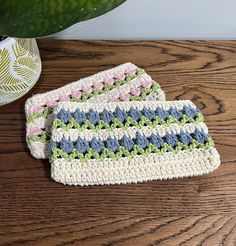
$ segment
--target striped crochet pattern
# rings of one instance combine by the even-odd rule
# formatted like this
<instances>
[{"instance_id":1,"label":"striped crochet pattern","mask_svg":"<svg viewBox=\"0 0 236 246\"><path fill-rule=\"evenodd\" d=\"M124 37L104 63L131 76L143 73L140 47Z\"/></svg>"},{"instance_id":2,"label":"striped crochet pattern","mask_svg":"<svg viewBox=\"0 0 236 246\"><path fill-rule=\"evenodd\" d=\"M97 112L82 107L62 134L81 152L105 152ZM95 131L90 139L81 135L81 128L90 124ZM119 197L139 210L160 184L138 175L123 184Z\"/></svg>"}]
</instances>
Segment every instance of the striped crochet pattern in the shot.
<instances>
[{"instance_id":1,"label":"striped crochet pattern","mask_svg":"<svg viewBox=\"0 0 236 246\"><path fill-rule=\"evenodd\" d=\"M198 175L208 173L216 169L220 164L219 155L209 134L201 113L192 102L187 101L171 101L161 102L155 101L133 102L114 102L103 104L79 103L68 102L58 105L53 112L52 134L49 146L52 178L58 182L71 185L88 185L133 183L150 180L174 178Z\"/></svg>"},{"instance_id":2,"label":"striped crochet pattern","mask_svg":"<svg viewBox=\"0 0 236 246\"><path fill-rule=\"evenodd\" d=\"M165 100L164 92L161 89L159 84L152 80L150 76L146 74L144 70L131 63L127 63L99 73L72 83L60 88L43 94L38 94L28 99L25 105L26 119L26 137L27 143L32 155L36 158L41 159L48 158L48 141L50 138L50 131L52 120L52 112L54 107L63 102L82 102L99 103L123 101Z\"/></svg>"}]
</instances>

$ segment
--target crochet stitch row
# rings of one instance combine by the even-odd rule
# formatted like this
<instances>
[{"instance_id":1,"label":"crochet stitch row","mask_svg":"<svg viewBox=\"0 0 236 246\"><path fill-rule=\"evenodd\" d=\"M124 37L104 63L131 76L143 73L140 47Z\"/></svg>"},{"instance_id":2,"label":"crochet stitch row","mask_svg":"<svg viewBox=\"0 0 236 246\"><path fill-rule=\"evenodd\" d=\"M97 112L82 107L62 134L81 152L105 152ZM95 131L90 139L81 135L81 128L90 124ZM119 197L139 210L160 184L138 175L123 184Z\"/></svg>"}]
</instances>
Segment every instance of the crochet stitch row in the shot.
<instances>
[{"instance_id":1,"label":"crochet stitch row","mask_svg":"<svg viewBox=\"0 0 236 246\"><path fill-rule=\"evenodd\" d=\"M67 101L68 98L64 98L66 97L81 98L81 93L86 92L90 92L92 88L99 88L98 84L109 85L113 84L117 80L123 80L129 75L135 75L138 69L140 70L137 66L131 63L126 63L113 68L103 71L91 76L81 79L77 81L64 86L58 89L47 92L42 94L38 94L28 99L26 103L27 104L26 111L27 116L32 112L33 107L38 106L56 106L58 102ZM78 90L80 93L77 94Z\"/></svg>"},{"instance_id":2,"label":"crochet stitch row","mask_svg":"<svg viewBox=\"0 0 236 246\"><path fill-rule=\"evenodd\" d=\"M147 156L145 155L137 155L133 158L126 157L116 160L109 158L104 161L98 161L95 159L90 159L86 164L77 159L69 161L62 158L52 161L51 168L51 177L57 182L68 185L95 185L136 183L151 180L159 180L177 178L187 177L206 174L213 171L218 168L220 164L220 160L218 152L214 147L211 147L206 149L202 148L196 148L190 151L182 150L177 153L171 152L167 152L161 155L159 155L152 153Z\"/></svg>"},{"instance_id":3,"label":"crochet stitch row","mask_svg":"<svg viewBox=\"0 0 236 246\"><path fill-rule=\"evenodd\" d=\"M140 111L144 109L145 107L151 110L156 110L157 108L158 107L164 109L162 110L170 111L171 107L177 110L182 111L184 107L191 107L191 108L200 112L194 104L189 100L179 100L177 101L146 101L138 102L140 101L124 102L111 102L103 104L103 103L92 104L89 102L82 103L68 102L64 102L58 105L54 109L53 113L54 115L58 115L58 114L62 109L69 112L73 114L78 108L81 112L85 113L89 112L89 111L92 107L96 112L100 114L105 109L109 111L114 112L116 109L118 107L128 112L132 107L135 108Z\"/></svg>"},{"instance_id":4,"label":"crochet stitch row","mask_svg":"<svg viewBox=\"0 0 236 246\"><path fill-rule=\"evenodd\" d=\"M126 128L128 129L120 128L115 128L111 130L109 129L102 129L98 131L94 131L93 129L88 129L82 130L78 128L65 129L61 128L53 129L53 134L51 140L56 142L60 142L63 137L74 142L80 137L85 139L89 141L94 137L101 139L102 141L106 140L109 136L117 139L121 139L125 135L135 138L137 132L141 130L146 137L148 137L152 134L159 134L163 138L167 133L172 134L179 134L182 132L186 132L190 134L197 130L202 131L206 134L208 134L208 129L204 122L197 123L199 124L191 123L186 123L185 125L181 125L174 123L168 126L162 125L156 125L155 127L145 126L140 128L133 126Z\"/></svg>"},{"instance_id":5,"label":"crochet stitch row","mask_svg":"<svg viewBox=\"0 0 236 246\"><path fill-rule=\"evenodd\" d=\"M203 118L201 114L194 104L187 100L185 101L172 101L160 102L156 101L134 102L118 102L92 105L91 103L62 103L55 108L53 114L53 122L51 142L49 147L51 153L50 161L52 164L51 174L53 179L61 183L73 185L108 184L135 182L147 180L171 178L175 177L197 175L203 173L207 173L217 168L220 163L219 156L214 147L214 143L208 134L208 130L206 126L203 122ZM98 131L95 127L100 125L104 126ZM94 127L86 127L89 125Z\"/></svg>"},{"instance_id":6,"label":"crochet stitch row","mask_svg":"<svg viewBox=\"0 0 236 246\"><path fill-rule=\"evenodd\" d=\"M52 160L59 158L64 158L67 160L71 160L78 157L82 161L87 161L92 158L100 160L104 160L106 158L113 158L117 160L123 157L128 157L132 158L138 154L142 154L147 155L151 153L162 154L168 151L174 152L176 153L181 150L191 150L195 148L208 148L214 146L212 140L203 132L197 130L191 134L183 132L177 135L167 133L163 138L158 134L152 134L151 136L147 137L143 135L138 132L136 134L136 138L132 139L131 137L124 135L120 140L110 137L103 141L94 137L91 141L87 141L79 137L75 142L73 142L64 138L58 143L51 141L50 147L52 152L51 159Z\"/></svg>"},{"instance_id":7,"label":"crochet stitch row","mask_svg":"<svg viewBox=\"0 0 236 246\"><path fill-rule=\"evenodd\" d=\"M130 95L129 100L134 101L141 101L145 100L147 96L153 93L157 93L160 88L159 84L157 84L156 82L152 84L150 88L142 88L140 91L140 95L138 96L131 96ZM34 112L28 115L26 120L29 123L34 120L40 117L42 117L47 118L53 111L53 107L51 106L45 106L42 108L42 112ZM75 102L79 102L82 100L78 99L72 99L67 101ZM122 98L118 98L118 101L122 101ZM91 97L90 95L89 99ZM85 101L88 99L84 100Z\"/></svg>"},{"instance_id":8,"label":"crochet stitch row","mask_svg":"<svg viewBox=\"0 0 236 246\"><path fill-rule=\"evenodd\" d=\"M127 63L94 75L49 92L42 94L38 94L27 100L25 107L27 121L26 124L26 130L27 134L26 139L32 155L37 158L47 158L47 142L50 137L51 119L51 115L54 107L64 101L76 101L81 102L85 101L96 102L122 101L133 100L163 100L165 99L163 91L160 88L159 84L152 80L150 76L145 73L145 71L130 63Z\"/></svg>"},{"instance_id":9,"label":"crochet stitch row","mask_svg":"<svg viewBox=\"0 0 236 246\"><path fill-rule=\"evenodd\" d=\"M38 94L28 99L25 106L26 115L28 116L36 112L42 112L45 107L52 107L56 106L60 102L73 100L84 101L88 100L96 97L100 99L103 98L103 94L107 94L109 92L115 92L112 95L116 94L116 88L123 88L126 90L122 90L122 94L129 88L129 94L135 96L139 96L140 94L139 88L150 88L154 82L149 75L146 74L144 70L139 68L133 64L127 63L114 68L80 80L67 85L55 90L41 94ZM109 77L117 74L117 70L120 71L122 70L126 75L117 79L113 79L111 83L106 82ZM129 74L128 75L129 71L134 71L133 74ZM123 95L121 95L121 99L123 100L127 99L122 97ZM102 84L102 86L97 86L97 84ZM100 101L105 101L103 100L97 100Z\"/></svg>"},{"instance_id":10,"label":"crochet stitch row","mask_svg":"<svg viewBox=\"0 0 236 246\"><path fill-rule=\"evenodd\" d=\"M145 73L144 69L140 69L134 74L136 75L128 75L122 80L114 80L113 84L106 84L101 87L97 88L93 85L89 90L87 86L85 91L78 91L77 94L73 93L73 94L68 96L68 98L62 98L62 102L66 99L69 99L66 101L77 102L84 102L91 98L112 90L113 89L117 88L130 81ZM41 106L42 113L49 108L52 109L56 104L52 103L48 103L48 105L45 105L47 104ZM35 114L33 111L29 111L27 118L28 122L30 118L30 117ZM155 90L159 89L159 85L157 84L156 83ZM143 95L141 96L145 96L143 91L142 89ZM37 112L41 109L37 108ZM132 92L135 94L135 91Z\"/></svg>"},{"instance_id":11,"label":"crochet stitch row","mask_svg":"<svg viewBox=\"0 0 236 246\"><path fill-rule=\"evenodd\" d=\"M34 141L38 141L45 142L46 139L50 136L48 133L50 130L50 128L48 127L44 129L42 128L43 126L43 124L39 124L42 126L40 127L35 127L37 126L31 127L30 127L28 123L27 134L27 142ZM47 118L48 117L52 114L52 108L48 107L41 113L35 113L31 115L27 118L29 124L32 120L34 120L43 117ZM98 123L100 123L97 129L103 128L103 126L106 126L106 122L101 121ZM73 125L77 124L76 122L72 120L68 126L68 128L71 124L73 128ZM94 127L92 123L87 121L88 127L94 128L92 127ZM201 115L200 115L196 117L198 119L196 120L201 120ZM188 120L186 116L186 120L185 118L182 119L182 122ZM58 122L59 125L63 124L65 122ZM158 87L157 85L153 84L153 87ZM172 121L171 120L171 117L170 117L168 122ZM83 128L87 126L85 125L81 127ZM132 123L132 119L131 118L130 123ZM56 125L56 122L54 122L54 125ZM128 124L128 120L127 122L126 126ZM62 115L64 114L62 113L61 113ZM145 119L142 120L145 121ZM112 125L111 128L113 127ZM33 132L32 130L33 128Z\"/></svg>"},{"instance_id":12,"label":"crochet stitch row","mask_svg":"<svg viewBox=\"0 0 236 246\"><path fill-rule=\"evenodd\" d=\"M102 129L115 129L118 127L126 129L132 126L140 128L147 125L148 126L154 127L158 125L170 126L171 124L176 123L183 125L187 123L199 123L203 122L203 117L199 110L192 106L184 105L182 109L176 109L175 107L171 107L167 110L166 110L158 106L155 110L145 108L145 106L141 111L134 107L131 107L127 112L122 108L116 107L114 111L103 110L103 112L97 113L91 107L88 112L84 113L78 109L71 114L70 112L63 109L58 112L57 117L53 122L52 126L52 130L59 128L59 127L68 130L74 128L81 129L79 130L91 129L95 131L98 131ZM28 136L28 140L45 142L49 138L49 134L45 132L41 134Z\"/></svg>"},{"instance_id":13,"label":"crochet stitch row","mask_svg":"<svg viewBox=\"0 0 236 246\"><path fill-rule=\"evenodd\" d=\"M128 112L121 108L117 107L114 112L104 109L103 112L99 113L90 108L88 112L84 113L77 109L73 114L63 109L59 112L57 116L58 118L54 120L52 125L52 129L55 129L59 127L67 130L73 128L77 128L82 130L87 129L97 130L106 129L114 129L118 127L126 128L133 126L140 128L146 125L153 127L157 125L161 125L168 126L174 123L182 124L191 123L199 123L203 121L203 115L195 108L184 106L183 110L178 110L172 107L168 111L158 107L154 110L152 110L144 107L141 111L133 107L130 108Z\"/></svg>"},{"instance_id":14,"label":"crochet stitch row","mask_svg":"<svg viewBox=\"0 0 236 246\"><path fill-rule=\"evenodd\" d=\"M178 143L175 147L172 147L165 142L161 148L157 148L154 144L150 144L144 149L138 145L134 144L131 151L129 151L124 147L119 147L115 153L106 148L103 149L100 154L92 149L93 148L88 148L86 155L82 153L76 149L73 149L69 154L63 151L62 149L53 147L52 154L50 160L53 161L62 158L68 161L75 160L73 159L78 159L82 162L87 162L92 159L100 161L104 161L106 159L110 158L114 160L118 160L125 157L133 158L138 155L142 155L147 156L152 153L162 155L167 152L177 153L182 150L190 151L194 149L199 148L206 149L210 147L214 147L213 141L209 138L204 145L200 143L195 140L192 141L192 144L188 145L182 143Z\"/></svg>"}]
</instances>

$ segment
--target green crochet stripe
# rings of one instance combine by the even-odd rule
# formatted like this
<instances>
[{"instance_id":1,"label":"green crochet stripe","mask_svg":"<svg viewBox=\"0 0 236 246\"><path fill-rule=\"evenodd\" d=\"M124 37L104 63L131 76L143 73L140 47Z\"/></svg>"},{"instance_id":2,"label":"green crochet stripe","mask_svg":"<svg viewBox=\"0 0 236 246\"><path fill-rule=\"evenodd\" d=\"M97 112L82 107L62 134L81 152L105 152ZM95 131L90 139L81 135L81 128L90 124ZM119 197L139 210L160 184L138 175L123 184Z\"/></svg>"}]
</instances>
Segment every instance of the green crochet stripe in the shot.
<instances>
[{"instance_id":1,"label":"green crochet stripe","mask_svg":"<svg viewBox=\"0 0 236 246\"><path fill-rule=\"evenodd\" d=\"M155 84L154 82L150 88L143 88L141 91L140 96L131 96L130 99L132 101L144 101L148 95L150 95L152 93L156 93L159 88L160 90L160 86L159 84L155 82ZM52 115L53 109L52 107L45 107L44 111L40 113L34 113L27 117L27 122L30 122L36 119L41 117L45 118L49 118L48 117L51 113ZM79 100L76 100L72 99L69 101L74 101L79 102Z\"/></svg>"},{"instance_id":2,"label":"green crochet stripe","mask_svg":"<svg viewBox=\"0 0 236 246\"><path fill-rule=\"evenodd\" d=\"M75 119L71 119L68 124L66 124L59 119L58 118L54 120L51 129L54 130L58 128L62 128L62 129L67 131L71 129L78 129L82 131L86 129L89 129L95 131L93 132L97 132L102 129L106 129L110 131L114 130L116 128L128 129L130 127L134 126L140 129L145 126L149 126L153 128L154 128L158 125L162 125L166 127L170 126L171 124L176 123L180 125L184 125L187 123L194 123L198 124L204 121L203 115L201 113L197 113L196 117L195 119L187 117L186 115L183 115L181 120L179 121L175 118L170 115L166 121L165 121L158 117L155 117L153 121L148 120L148 119L143 116L141 118L139 122L136 121L129 116L127 118L126 123L124 123L120 122L117 118L114 119L112 124L110 125L102 120L100 120L96 126L92 124L89 120L86 120L84 124L82 125L78 124L76 120ZM48 141L50 137L49 133L45 132L41 133L43 134L28 136L27 138L27 142L35 141L44 143Z\"/></svg>"},{"instance_id":3,"label":"green crochet stripe","mask_svg":"<svg viewBox=\"0 0 236 246\"><path fill-rule=\"evenodd\" d=\"M96 159L97 160L102 161L106 158L110 158L114 160L118 160L124 157L128 157L132 159L138 155L148 156L149 154L153 153L157 154L162 155L167 152L172 152L176 154L177 153L182 150L191 151L194 149L198 148L202 148L207 149L214 146L214 144L211 138L208 138L205 144L200 143L197 141L193 139L191 145L186 145L182 143L178 143L178 145L174 148L173 148L166 143L164 143L163 147L160 149L158 148L154 145L150 143L146 149L141 148L139 145L135 144L132 151L129 151L122 146L120 146L116 153L109 151L109 149L105 148L103 150L100 154L96 152L91 148L89 148L87 153L85 154L79 152L74 148L70 154L68 154L59 148L53 148L52 150L52 154L50 158L51 162L59 158L62 158L68 161L71 161L75 159L80 159L82 163L83 162L87 162L92 159Z\"/></svg>"},{"instance_id":4,"label":"green crochet stripe","mask_svg":"<svg viewBox=\"0 0 236 246\"><path fill-rule=\"evenodd\" d=\"M145 100L146 97L152 93L155 93L160 87L158 83L152 83L154 84L150 87L152 88L145 88L141 91L141 95L139 96L131 96L131 100L135 101L136 100L141 100L139 101ZM41 113L35 113L31 115L27 118L27 122L30 122L40 117L47 118L53 112L53 108L47 107L46 107L44 111ZM27 142L35 141L45 143L50 137L48 133L44 132L40 135L36 135L28 136L27 138ZM70 129L70 127L66 127L70 125L71 125L71 128L82 128L81 127L73 118L68 125L64 124L63 122L59 123L53 123L53 125L59 124L58 126L59 128L61 124L62 125L61 127L65 129ZM98 130L103 128L107 128L108 124L103 121L101 121L99 126L94 130ZM117 119L117 124L121 127L128 128L127 124L125 125L120 122ZM88 120L87 124L91 127L87 129L94 129L93 125ZM111 131L114 127L115 129L115 123L114 126L110 127L109 128ZM132 122L134 123L135 122L131 117ZM55 119L55 121L60 121L59 119ZM165 122L163 121L162 121L160 118L160 122ZM169 123L171 120L170 118Z\"/></svg>"},{"instance_id":5,"label":"green crochet stripe","mask_svg":"<svg viewBox=\"0 0 236 246\"><path fill-rule=\"evenodd\" d=\"M82 93L81 98L82 99L77 99L73 98L69 101L76 102L84 102L88 100L89 98L97 96L104 93L121 86L122 85L132 80L133 79L137 78L146 73L145 70L141 69L138 69L135 75L127 75L125 79L123 80L118 80L114 81L114 84L110 85L105 85L102 89L98 90L99 89L92 89L94 90L90 93ZM46 118L52 113L53 109L52 107L45 107L44 111L40 113L33 113L26 118L27 122L30 122L37 118L42 117ZM144 88L141 92L141 99L138 96L136 100L142 100L148 95L148 93L152 92L152 90L145 90L148 88ZM156 85L153 87L153 91L156 91L160 88L159 84L157 83L153 83ZM131 100L135 100L136 97L132 95Z\"/></svg>"},{"instance_id":6,"label":"green crochet stripe","mask_svg":"<svg viewBox=\"0 0 236 246\"><path fill-rule=\"evenodd\" d=\"M114 118L112 124L109 124L102 120L99 120L98 124L96 125L92 124L87 118L84 123L84 124L81 125L73 118L66 124L63 122L58 118L56 118L53 122L52 126L52 130L59 128L61 128L65 130L76 129L83 130L87 129L94 130L95 132L100 130L102 129L106 129L111 131L115 129L116 128L128 129L130 127L134 126L141 129L141 128L145 126L149 126L153 128L157 126L158 125L162 125L167 127L174 123L176 123L180 125L184 125L187 123L200 123L204 121L203 115L202 114L198 112L196 115L195 119L188 117L184 114L182 116L181 120L177 120L177 119L170 115L168 117L166 121L156 116L155 116L153 121L148 120L148 119L143 116L142 115L139 121L134 120L132 117L128 116L125 123L120 122L117 118Z\"/></svg>"},{"instance_id":7,"label":"green crochet stripe","mask_svg":"<svg viewBox=\"0 0 236 246\"><path fill-rule=\"evenodd\" d=\"M139 96L130 96L130 101L144 101L148 95L152 94L150 93L155 93L159 90L157 89L160 89L160 85L158 83L154 82L150 88L145 88L141 89L141 92Z\"/></svg>"},{"instance_id":8,"label":"green crochet stripe","mask_svg":"<svg viewBox=\"0 0 236 246\"><path fill-rule=\"evenodd\" d=\"M82 93L81 98L83 99L79 100L77 99L73 99L70 101L81 102L81 101L83 102L87 101L89 98L97 96L104 93L104 92L108 92L116 88L121 86L130 81L133 79L137 78L146 73L144 69L138 69L134 75L127 75L124 80L115 80L113 84L109 85L109 84L104 86L102 89L97 89L93 88L93 91L90 93L85 93L87 92Z\"/></svg>"},{"instance_id":9,"label":"green crochet stripe","mask_svg":"<svg viewBox=\"0 0 236 246\"><path fill-rule=\"evenodd\" d=\"M28 122L30 122L36 119L41 117L46 118L51 114L52 114L53 110L53 108L51 107L45 107L44 111L40 113L34 113L27 117L26 120Z\"/></svg>"},{"instance_id":10,"label":"green crochet stripe","mask_svg":"<svg viewBox=\"0 0 236 246\"><path fill-rule=\"evenodd\" d=\"M50 137L49 133L45 132L41 133L43 134L37 135L32 135L27 137L27 143L33 142L37 141L36 142L46 143L50 138Z\"/></svg>"}]
</instances>

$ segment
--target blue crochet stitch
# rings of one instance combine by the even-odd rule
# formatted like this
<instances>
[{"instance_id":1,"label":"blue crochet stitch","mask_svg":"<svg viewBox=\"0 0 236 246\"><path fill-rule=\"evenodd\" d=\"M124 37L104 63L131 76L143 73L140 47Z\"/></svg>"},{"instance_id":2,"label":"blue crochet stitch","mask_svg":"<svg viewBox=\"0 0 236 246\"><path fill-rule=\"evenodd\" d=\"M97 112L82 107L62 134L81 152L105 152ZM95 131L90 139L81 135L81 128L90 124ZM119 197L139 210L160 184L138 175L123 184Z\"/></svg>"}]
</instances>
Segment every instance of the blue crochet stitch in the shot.
<instances>
[{"instance_id":1,"label":"blue crochet stitch","mask_svg":"<svg viewBox=\"0 0 236 246\"><path fill-rule=\"evenodd\" d=\"M95 152L100 153L104 148L105 147L103 142L101 140L94 137L93 137L91 141L90 142L90 146Z\"/></svg>"},{"instance_id":2,"label":"blue crochet stitch","mask_svg":"<svg viewBox=\"0 0 236 246\"><path fill-rule=\"evenodd\" d=\"M64 151L69 154L73 150L73 146L74 147L72 142L69 140L67 140L64 136L61 140L60 144L60 148Z\"/></svg>"},{"instance_id":3,"label":"blue crochet stitch","mask_svg":"<svg viewBox=\"0 0 236 246\"><path fill-rule=\"evenodd\" d=\"M79 136L75 143L75 148L76 148L78 152L85 153L87 152L89 146L88 142L84 139L83 139L80 137Z\"/></svg>"},{"instance_id":4,"label":"blue crochet stitch","mask_svg":"<svg viewBox=\"0 0 236 246\"><path fill-rule=\"evenodd\" d=\"M114 116L111 111L109 111L106 109L104 109L102 113L100 115L101 119L105 121L105 122L109 124L113 121L114 117Z\"/></svg>"},{"instance_id":5,"label":"blue crochet stitch","mask_svg":"<svg viewBox=\"0 0 236 246\"><path fill-rule=\"evenodd\" d=\"M59 117L58 116L58 115L54 113L52 113L50 117L51 122L52 122Z\"/></svg>"},{"instance_id":6,"label":"blue crochet stitch","mask_svg":"<svg viewBox=\"0 0 236 246\"><path fill-rule=\"evenodd\" d=\"M192 142L192 138L190 134L186 132L180 132L179 136L178 134L178 139L183 143L187 145L190 145Z\"/></svg>"},{"instance_id":7,"label":"blue crochet stitch","mask_svg":"<svg viewBox=\"0 0 236 246\"><path fill-rule=\"evenodd\" d=\"M135 109L132 107L131 107L128 113L131 118L132 118L136 121L140 120L141 116L142 116L140 112L136 109Z\"/></svg>"},{"instance_id":8,"label":"blue crochet stitch","mask_svg":"<svg viewBox=\"0 0 236 246\"><path fill-rule=\"evenodd\" d=\"M164 137L164 138L169 145L173 148L176 147L177 143L178 145L178 140L176 136L177 135L167 133Z\"/></svg>"},{"instance_id":9,"label":"blue crochet stitch","mask_svg":"<svg viewBox=\"0 0 236 246\"><path fill-rule=\"evenodd\" d=\"M51 140L49 143L48 147L49 151L50 156L52 154L52 150L53 148L57 148L57 143Z\"/></svg>"},{"instance_id":10,"label":"blue crochet stitch","mask_svg":"<svg viewBox=\"0 0 236 246\"><path fill-rule=\"evenodd\" d=\"M150 142L158 148L161 148L163 146L164 142L162 138L161 138L159 134L152 134L149 139Z\"/></svg>"},{"instance_id":11,"label":"blue crochet stitch","mask_svg":"<svg viewBox=\"0 0 236 246\"><path fill-rule=\"evenodd\" d=\"M79 122L80 126L82 124L85 122L86 118L85 114L78 109L76 109L76 111L74 113L74 117L78 124Z\"/></svg>"},{"instance_id":12,"label":"blue crochet stitch","mask_svg":"<svg viewBox=\"0 0 236 246\"><path fill-rule=\"evenodd\" d=\"M70 113L64 109L61 109L59 113L58 114L58 118L63 122L66 124L67 124L72 117Z\"/></svg>"},{"instance_id":13,"label":"blue crochet stitch","mask_svg":"<svg viewBox=\"0 0 236 246\"><path fill-rule=\"evenodd\" d=\"M197 140L197 141L201 143L205 143L206 139L207 141L208 135L209 134L205 134L203 131L199 131L197 128L194 133L191 134L193 138Z\"/></svg>"},{"instance_id":14,"label":"blue crochet stitch","mask_svg":"<svg viewBox=\"0 0 236 246\"><path fill-rule=\"evenodd\" d=\"M155 112L152 110L145 107L144 107L142 111L143 116L149 120L151 121L151 119L152 121L155 116Z\"/></svg>"},{"instance_id":15,"label":"blue crochet stitch","mask_svg":"<svg viewBox=\"0 0 236 246\"><path fill-rule=\"evenodd\" d=\"M107 139L105 144L108 149L113 152L116 152L118 150L119 146L120 146L118 141L116 140L118 139L115 139L109 136Z\"/></svg>"},{"instance_id":16,"label":"blue crochet stitch","mask_svg":"<svg viewBox=\"0 0 236 246\"><path fill-rule=\"evenodd\" d=\"M138 144L141 148L145 149L149 143L149 142L146 137L142 135L138 132L136 134L136 139L135 140L136 144Z\"/></svg>"},{"instance_id":17,"label":"blue crochet stitch","mask_svg":"<svg viewBox=\"0 0 236 246\"><path fill-rule=\"evenodd\" d=\"M159 107L157 107L155 111L155 114L159 117L164 120L166 120L169 115L169 113L165 110Z\"/></svg>"},{"instance_id":18,"label":"blue crochet stitch","mask_svg":"<svg viewBox=\"0 0 236 246\"><path fill-rule=\"evenodd\" d=\"M119 121L123 123L126 119L128 115L125 110L118 107L116 107L115 112L114 112L116 117Z\"/></svg>"},{"instance_id":19,"label":"blue crochet stitch","mask_svg":"<svg viewBox=\"0 0 236 246\"><path fill-rule=\"evenodd\" d=\"M120 141L122 146L123 146L129 151L131 151L133 147L134 143L131 138L125 135L124 135L122 139Z\"/></svg>"},{"instance_id":20,"label":"blue crochet stitch","mask_svg":"<svg viewBox=\"0 0 236 246\"><path fill-rule=\"evenodd\" d=\"M181 111L180 111L173 107L170 107L169 111L171 115L171 116L178 120L182 117L182 115Z\"/></svg>"},{"instance_id":21,"label":"blue crochet stitch","mask_svg":"<svg viewBox=\"0 0 236 246\"><path fill-rule=\"evenodd\" d=\"M187 116L191 118L194 118L196 115L198 111L196 108L191 108L193 107L187 106L185 105L183 108L184 115L185 113L186 115Z\"/></svg>"},{"instance_id":22,"label":"blue crochet stitch","mask_svg":"<svg viewBox=\"0 0 236 246\"><path fill-rule=\"evenodd\" d=\"M89 109L88 114L87 112L87 117L91 123L95 125L99 122L100 118L98 113L92 109Z\"/></svg>"}]
</instances>

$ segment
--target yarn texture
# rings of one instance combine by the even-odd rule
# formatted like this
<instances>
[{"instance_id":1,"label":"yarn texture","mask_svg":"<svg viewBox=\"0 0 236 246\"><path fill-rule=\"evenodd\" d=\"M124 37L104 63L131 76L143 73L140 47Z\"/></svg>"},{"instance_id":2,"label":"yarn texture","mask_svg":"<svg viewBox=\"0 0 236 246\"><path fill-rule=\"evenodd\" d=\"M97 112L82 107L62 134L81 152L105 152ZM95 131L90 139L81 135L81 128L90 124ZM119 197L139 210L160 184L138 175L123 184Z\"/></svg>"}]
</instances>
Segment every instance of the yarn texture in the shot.
<instances>
[{"instance_id":1,"label":"yarn texture","mask_svg":"<svg viewBox=\"0 0 236 246\"><path fill-rule=\"evenodd\" d=\"M51 177L59 183L71 185L93 185L135 183L150 180L177 178L205 174L217 169L220 164L220 157L209 134L202 114L191 101L185 100L183 101L154 101L114 102L94 104L90 103L64 102L55 107L52 114L51 138L49 148L51 167Z\"/></svg>"},{"instance_id":2,"label":"yarn texture","mask_svg":"<svg viewBox=\"0 0 236 246\"><path fill-rule=\"evenodd\" d=\"M54 107L63 102L80 102L101 103L121 101L165 100L164 92L161 89L159 84L152 80L150 76L146 74L144 70L131 63L126 63L111 69L110 69L72 83L55 90L41 94L35 95L27 100L25 105L26 119L26 140L31 153L35 158L42 159L48 158L49 154L48 147L50 136L51 123L54 119L52 113ZM86 116L91 124L96 125L99 119L108 124L113 120L112 115L108 112L104 112L101 119L98 116L92 109ZM65 124L71 121L71 116L65 111L61 111L59 115L60 120ZM73 119L80 125L83 121L83 117L80 112L79 111L73 115ZM118 116L122 118L122 113Z\"/></svg>"}]
</instances>

